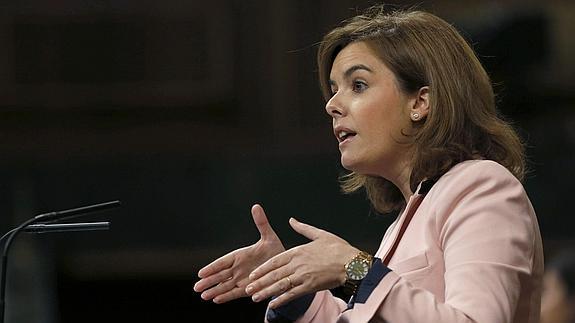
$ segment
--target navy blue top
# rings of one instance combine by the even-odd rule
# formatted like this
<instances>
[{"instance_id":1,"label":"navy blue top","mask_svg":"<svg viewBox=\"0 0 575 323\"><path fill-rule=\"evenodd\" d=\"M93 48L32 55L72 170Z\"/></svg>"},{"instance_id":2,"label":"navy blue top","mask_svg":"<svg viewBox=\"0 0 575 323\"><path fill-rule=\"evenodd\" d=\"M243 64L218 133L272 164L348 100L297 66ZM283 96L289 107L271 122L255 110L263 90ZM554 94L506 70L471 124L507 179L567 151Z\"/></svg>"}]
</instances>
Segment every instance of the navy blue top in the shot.
<instances>
[{"instance_id":1,"label":"navy blue top","mask_svg":"<svg viewBox=\"0 0 575 323\"><path fill-rule=\"evenodd\" d=\"M312 303L316 293L305 295L275 309L269 309L267 313L267 320L271 323L277 323L292 322L296 320L304 314ZM372 266L366 277L361 282L356 294L350 300L348 304L348 309L352 309L355 303L365 303L375 288L387 273L391 271L387 266L385 266L379 258L374 258Z\"/></svg>"}]
</instances>

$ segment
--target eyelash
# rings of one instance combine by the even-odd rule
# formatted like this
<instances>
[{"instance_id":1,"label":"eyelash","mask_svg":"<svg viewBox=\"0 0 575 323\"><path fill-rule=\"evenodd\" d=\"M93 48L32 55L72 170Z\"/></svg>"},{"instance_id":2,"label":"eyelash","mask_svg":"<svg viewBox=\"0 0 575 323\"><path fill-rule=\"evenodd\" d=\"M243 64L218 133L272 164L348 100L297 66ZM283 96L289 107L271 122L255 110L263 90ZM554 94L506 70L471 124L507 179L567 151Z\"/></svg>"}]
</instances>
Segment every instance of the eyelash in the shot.
<instances>
[{"instance_id":1,"label":"eyelash","mask_svg":"<svg viewBox=\"0 0 575 323\"><path fill-rule=\"evenodd\" d=\"M368 86L364 81L363 81L356 80L352 81L352 88L353 92L357 93L361 93L365 91L366 90ZM333 86L331 90L331 95L334 96L338 91L337 89L333 89Z\"/></svg>"},{"instance_id":2,"label":"eyelash","mask_svg":"<svg viewBox=\"0 0 575 323\"><path fill-rule=\"evenodd\" d=\"M367 85L365 82L356 80L354 82L353 80L353 85L352 87L354 92L359 93L361 93L367 89Z\"/></svg>"}]
</instances>

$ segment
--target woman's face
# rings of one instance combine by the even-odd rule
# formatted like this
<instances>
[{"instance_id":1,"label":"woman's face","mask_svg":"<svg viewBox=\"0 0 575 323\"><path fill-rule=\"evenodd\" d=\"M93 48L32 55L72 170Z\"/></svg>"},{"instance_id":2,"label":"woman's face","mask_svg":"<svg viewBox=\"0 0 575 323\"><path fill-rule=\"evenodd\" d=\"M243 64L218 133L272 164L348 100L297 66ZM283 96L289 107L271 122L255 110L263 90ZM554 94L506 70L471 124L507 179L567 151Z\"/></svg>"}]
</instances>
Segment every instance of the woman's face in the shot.
<instances>
[{"instance_id":1,"label":"woman's face","mask_svg":"<svg viewBox=\"0 0 575 323\"><path fill-rule=\"evenodd\" d=\"M411 128L410 111L415 102L415 97L411 98L403 94L398 87L395 76L374 53L372 49L364 42L355 42L348 45L338 53L333 63L330 75L331 86L333 95L326 105L326 111L333 119L333 125L334 133L339 143L339 149L341 153L341 164L347 169L360 174L381 176L395 183L400 173L404 171L407 159L409 146L405 144L406 138L402 133L408 133Z\"/></svg>"}]
</instances>

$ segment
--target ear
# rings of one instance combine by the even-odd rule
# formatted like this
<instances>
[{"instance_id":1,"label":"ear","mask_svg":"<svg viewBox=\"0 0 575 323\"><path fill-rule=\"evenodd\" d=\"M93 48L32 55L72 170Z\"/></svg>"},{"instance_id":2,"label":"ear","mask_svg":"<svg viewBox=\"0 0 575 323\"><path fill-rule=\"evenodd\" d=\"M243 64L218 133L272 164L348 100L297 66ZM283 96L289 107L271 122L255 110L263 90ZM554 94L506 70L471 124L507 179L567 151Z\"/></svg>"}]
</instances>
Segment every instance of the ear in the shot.
<instances>
[{"instance_id":1,"label":"ear","mask_svg":"<svg viewBox=\"0 0 575 323\"><path fill-rule=\"evenodd\" d=\"M420 88L417 93L414 99L413 104L410 111L411 120L415 122L425 119L429 112L430 103L429 100L429 86L425 86Z\"/></svg>"}]
</instances>

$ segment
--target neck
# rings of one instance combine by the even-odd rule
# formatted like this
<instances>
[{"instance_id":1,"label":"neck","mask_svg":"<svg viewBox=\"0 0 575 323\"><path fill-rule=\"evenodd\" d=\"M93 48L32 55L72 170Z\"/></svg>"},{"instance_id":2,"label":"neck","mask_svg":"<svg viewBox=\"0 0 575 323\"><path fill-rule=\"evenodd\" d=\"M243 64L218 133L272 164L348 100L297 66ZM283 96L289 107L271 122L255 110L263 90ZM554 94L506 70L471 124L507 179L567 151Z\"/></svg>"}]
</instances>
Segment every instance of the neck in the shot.
<instances>
[{"instance_id":1,"label":"neck","mask_svg":"<svg viewBox=\"0 0 575 323\"><path fill-rule=\"evenodd\" d=\"M407 203L412 195L414 194L411 189L410 180L412 169L411 165L408 160L403 162L399 163L397 167L393 171L388 169L379 173L379 176L385 178L391 182L399 189Z\"/></svg>"},{"instance_id":2,"label":"neck","mask_svg":"<svg viewBox=\"0 0 575 323\"><path fill-rule=\"evenodd\" d=\"M398 188L401 192L406 202L407 203L412 195L414 194L411 189L410 181L411 169L406 167L405 171L401 172L400 176L398 177L396 181L392 181Z\"/></svg>"}]
</instances>

